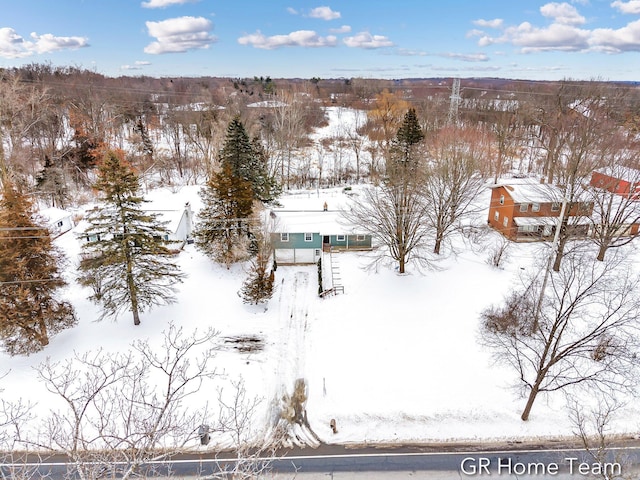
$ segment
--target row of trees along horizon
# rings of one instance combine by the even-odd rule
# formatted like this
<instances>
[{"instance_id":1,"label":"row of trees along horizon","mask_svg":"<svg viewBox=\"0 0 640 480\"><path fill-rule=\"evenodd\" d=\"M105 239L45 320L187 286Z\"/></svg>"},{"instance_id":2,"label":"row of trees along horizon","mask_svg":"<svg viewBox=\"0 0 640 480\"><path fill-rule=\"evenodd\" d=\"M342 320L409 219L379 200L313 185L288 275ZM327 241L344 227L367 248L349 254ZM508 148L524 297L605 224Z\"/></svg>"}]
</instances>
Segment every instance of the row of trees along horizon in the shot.
<instances>
[{"instance_id":1,"label":"row of trees along horizon","mask_svg":"<svg viewBox=\"0 0 640 480\"><path fill-rule=\"evenodd\" d=\"M143 185L203 184L203 209L195 233L196 245L214 260L228 265L251 257L252 269L242 289L245 302L268 301L273 287L274 268L270 262L269 228L259 218L260 207L276 201L282 189L370 183L379 187L365 189L346 216L381 244L375 261L395 263L403 274L407 265L430 268L458 235L481 245L484 219L477 215L485 207L474 201L487 182L513 170L562 186L567 204L579 202L594 168L638 168L639 90L603 82L511 83L512 90L482 90L463 84L461 102L452 110L448 90L439 84L389 89L388 82L354 79L339 84L341 91L323 95L323 80L275 82L271 79L235 80L108 79L87 71L38 71L37 77L20 71L2 72L0 176L3 194L0 204L0 333L6 352L24 355L44 348L52 335L77 323L72 306L55 295L63 283L62 258L35 217L35 204L76 205L98 196L102 204L86 214L94 240L84 245L79 282L94 289L92 299L101 305L105 317L131 311L136 325L140 323L140 311L173 301L182 275L164 238L162 221L143 210ZM490 307L483 315L487 343L509 364L518 363L519 376L529 397L522 419L526 421L537 394L585 382L629 387L631 356L637 347L629 332L637 328L638 307L631 273L623 288L609 281L621 262L604 260L607 249L624 246L632 237L620 233L620 217L610 216L605 234L592 239L600 251L596 261L582 261L586 252L573 245L569 217L563 218L553 262L552 293L546 295L547 277L538 276L501 307ZM314 143L308 134L326 123L324 107L334 105L339 115L354 114L352 127ZM577 343L570 353L549 359L550 340L556 348L571 338ZM542 356L527 366L517 362L525 345ZM614 198L612 193L591 188L592 202ZM562 276L565 263L586 277ZM586 316L584 297L600 299ZM569 308L564 304L562 292L577 295ZM624 310L610 297L624 291ZM417 96L418 88L433 89L433 95ZM150 92L145 86L156 81L164 84ZM252 106L257 97L272 102ZM625 212L637 216L631 203Z\"/></svg>"}]
</instances>

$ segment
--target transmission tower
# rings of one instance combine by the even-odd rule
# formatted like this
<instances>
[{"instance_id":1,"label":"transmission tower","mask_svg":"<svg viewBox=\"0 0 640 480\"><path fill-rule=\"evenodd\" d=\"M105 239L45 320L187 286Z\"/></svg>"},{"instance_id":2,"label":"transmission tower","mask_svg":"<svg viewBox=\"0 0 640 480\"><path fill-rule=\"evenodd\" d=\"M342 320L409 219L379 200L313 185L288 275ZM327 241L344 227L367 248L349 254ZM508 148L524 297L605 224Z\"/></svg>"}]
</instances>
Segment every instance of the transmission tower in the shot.
<instances>
[{"instance_id":1,"label":"transmission tower","mask_svg":"<svg viewBox=\"0 0 640 480\"><path fill-rule=\"evenodd\" d=\"M458 109L461 98L460 93L460 78L453 78L452 91L450 98L450 106L448 118L448 124L457 124L458 120Z\"/></svg>"}]
</instances>

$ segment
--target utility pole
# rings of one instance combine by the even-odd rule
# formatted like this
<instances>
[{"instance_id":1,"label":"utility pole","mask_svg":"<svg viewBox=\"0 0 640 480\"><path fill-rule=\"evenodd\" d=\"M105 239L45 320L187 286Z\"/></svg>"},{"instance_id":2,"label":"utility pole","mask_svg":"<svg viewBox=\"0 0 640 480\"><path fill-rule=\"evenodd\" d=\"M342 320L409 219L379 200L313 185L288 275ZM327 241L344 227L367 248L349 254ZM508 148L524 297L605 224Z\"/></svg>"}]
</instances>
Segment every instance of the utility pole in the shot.
<instances>
[{"instance_id":1,"label":"utility pole","mask_svg":"<svg viewBox=\"0 0 640 480\"><path fill-rule=\"evenodd\" d=\"M450 107L448 117L448 124L457 124L458 120L458 109L461 98L460 93L460 78L453 78L452 89L452 93L450 97Z\"/></svg>"},{"instance_id":2,"label":"utility pole","mask_svg":"<svg viewBox=\"0 0 640 480\"><path fill-rule=\"evenodd\" d=\"M553 260L558 248L561 230L568 202L566 196L563 195L561 210L558 219L554 236L554 238L548 258L544 276L539 296L534 313L534 317L532 325L532 330L537 329L546 287L551 270Z\"/></svg>"}]
</instances>

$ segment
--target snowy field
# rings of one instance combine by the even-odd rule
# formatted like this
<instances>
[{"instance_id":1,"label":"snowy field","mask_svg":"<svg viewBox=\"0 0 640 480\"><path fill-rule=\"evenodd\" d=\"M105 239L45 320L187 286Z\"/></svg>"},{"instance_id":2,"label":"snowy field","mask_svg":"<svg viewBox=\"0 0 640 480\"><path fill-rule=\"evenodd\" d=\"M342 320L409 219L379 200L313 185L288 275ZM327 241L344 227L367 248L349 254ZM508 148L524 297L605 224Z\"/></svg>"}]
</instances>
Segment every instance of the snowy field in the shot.
<instances>
[{"instance_id":1,"label":"snowy field","mask_svg":"<svg viewBox=\"0 0 640 480\"><path fill-rule=\"evenodd\" d=\"M438 270L398 275L392 267L368 268L368 252L334 254L346 293L321 300L317 295L317 266L280 266L277 271L274 297L265 306L245 306L237 294L245 276L243 264L227 269L212 262L188 244L178 256L178 262L188 276L179 287L178 303L144 313L141 326L135 327L127 314L114 321L96 322L100 311L86 299L90 293L73 282L80 248L72 230L55 241L69 256L68 285L65 295L76 307L80 325L58 335L44 351L25 358L0 355L0 366L10 373L0 382L5 400L21 398L37 401L36 414L45 415L52 404L32 367L48 358L57 361L87 350L125 351L133 340L148 338L153 346L171 322L189 332L211 327L219 331L218 342L221 348L214 361L226 382L243 377L250 395L263 399L256 425L267 424L277 418L280 397L291 390L297 377L307 380L309 397L307 407L310 424L323 441L341 443L368 443L529 439L572 435L563 394L539 398L527 423L518 419L525 401L512 387L516 379L513 373L493 365L489 352L478 344L479 312L491 304L499 301L540 253L541 244L514 245L504 269L488 266L486 249L465 249L440 261ZM337 210L349 200L340 190L288 194L281 199L285 209L310 210L326 201ZM188 200L198 209L197 187L186 187L175 193L160 190L149 194L156 202L182 205ZM616 431L634 433L640 428L636 407L619 412ZM244 336L257 336L263 345L259 351L241 353L227 340ZM193 399L195 409L214 398L217 385L204 385L200 396ZM331 433L330 420L336 419L338 434ZM324 212L309 213L310 220Z\"/></svg>"}]
</instances>

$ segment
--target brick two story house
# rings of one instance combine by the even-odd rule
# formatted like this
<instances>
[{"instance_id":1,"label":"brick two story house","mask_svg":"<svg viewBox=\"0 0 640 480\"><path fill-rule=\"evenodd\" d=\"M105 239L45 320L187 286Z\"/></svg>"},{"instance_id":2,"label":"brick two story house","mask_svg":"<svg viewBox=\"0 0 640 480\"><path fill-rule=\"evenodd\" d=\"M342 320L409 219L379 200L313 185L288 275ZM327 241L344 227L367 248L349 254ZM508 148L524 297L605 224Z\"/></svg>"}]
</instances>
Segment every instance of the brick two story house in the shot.
<instances>
[{"instance_id":1,"label":"brick two story house","mask_svg":"<svg viewBox=\"0 0 640 480\"><path fill-rule=\"evenodd\" d=\"M511 183L499 183L491 186L492 191L488 219L488 224L508 238L515 241L549 240L553 238L561 211L563 196L562 189L557 186L526 180L515 181ZM593 210L593 205L589 202L585 201L572 205L568 213L571 227L581 235L588 236L590 222L589 217Z\"/></svg>"}]
</instances>

